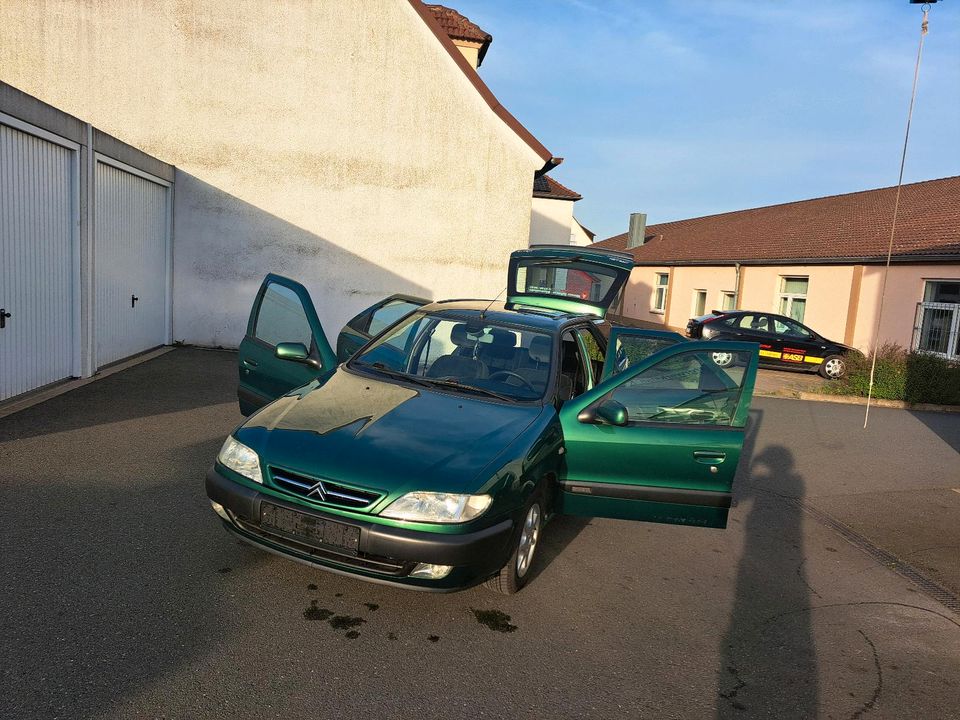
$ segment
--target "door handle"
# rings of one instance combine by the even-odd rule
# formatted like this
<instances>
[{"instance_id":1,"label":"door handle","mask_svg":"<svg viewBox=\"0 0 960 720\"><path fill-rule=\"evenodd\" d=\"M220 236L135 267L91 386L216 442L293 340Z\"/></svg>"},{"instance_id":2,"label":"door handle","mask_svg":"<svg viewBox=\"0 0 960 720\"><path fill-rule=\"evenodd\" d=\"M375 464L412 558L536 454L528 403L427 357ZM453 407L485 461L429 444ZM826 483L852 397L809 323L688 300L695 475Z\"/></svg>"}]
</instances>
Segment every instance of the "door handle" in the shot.
<instances>
[{"instance_id":1,"label":"door handle","mask_svg":"<svg viewBox=\"0 0 960 720\"><path fill-rule=\"evenodd\" d=\"M136 303L139 299L138 297L132 294L131 297L131 307L134 308Z\"/></svg>"},{"instance_id":2,"label":"door handle","mask_svg":"<svg viewBox=\"0 0 960 720\"><path fill-rule=\"evenodd\" d=\"M0 308L0 329L5 328L6 324L6 318L12 317L8 311L7 313L5 308Z\"/></svg>"},{"instance_id":3,"label":"door handle","mask_svg":"<svg viewBox=\"0 0 960 720\"><path fill-rule=\"evenodd\" d=\"M249 359L244 358L242 361L244 365L251 367L257 367L258 363L254 361Z\"/></svg>"},{"instance_id":4,"label":"door handle","mask_svg":"<svg viewBox=\"0 0 960 720\"><path fill-rule=\"evenodd\" d=\"M726 454L722 452L710 451L694 451L693 456L696 462L704 464L713 465L725 462Z\"/></svg>"}]
</instances>

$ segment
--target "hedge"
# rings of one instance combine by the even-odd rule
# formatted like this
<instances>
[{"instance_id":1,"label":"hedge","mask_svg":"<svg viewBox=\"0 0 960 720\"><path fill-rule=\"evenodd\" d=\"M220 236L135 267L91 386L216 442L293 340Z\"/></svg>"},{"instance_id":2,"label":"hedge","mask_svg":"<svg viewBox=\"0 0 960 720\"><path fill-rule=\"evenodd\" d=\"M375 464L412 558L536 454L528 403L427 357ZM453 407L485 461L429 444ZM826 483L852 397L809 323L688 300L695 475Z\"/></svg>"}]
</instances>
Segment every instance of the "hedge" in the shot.
<instances>
[{"instance_id":1,"label":"hedge","mask_svg":"<svg viewBox=\"0 0 960 720\"><path fill-rule=\"evenodd\" d=\"M960 363L927 353L907 351L897 344L883 344L876 352L876 366L873 391L873 398L905 401L912 403L960 404ZM825 393L834 394L866 396L868 392L871 362L872 358L852 354L847 357L848 372L843 379L828 384L824 389Z\"/></svg>"}]
</instances>

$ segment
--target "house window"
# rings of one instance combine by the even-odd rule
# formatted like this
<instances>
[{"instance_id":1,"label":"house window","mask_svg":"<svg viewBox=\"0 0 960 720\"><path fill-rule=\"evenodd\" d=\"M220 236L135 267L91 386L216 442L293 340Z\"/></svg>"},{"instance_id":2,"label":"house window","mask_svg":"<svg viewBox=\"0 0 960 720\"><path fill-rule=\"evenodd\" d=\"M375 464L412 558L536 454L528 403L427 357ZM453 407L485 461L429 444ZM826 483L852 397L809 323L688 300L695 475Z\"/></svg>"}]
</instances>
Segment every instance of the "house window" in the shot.
<instances>
[{"instance_id":1,"label":"house window","mask_svg":"<svg viewBox=\"0 0 960 720\"><path fill-rule=\"evenodd\" d=\"M736 309L736 293L731 291L723 291L721 294L720 310L725 311L731 311Z\"/></svg>"},{"instance_id":2,"label":"house window","mask_svg":"<svg viewBox=\"0 0 960 720\"><path fill-rule=\"evenodd\" d=\"M657 273L655 290L653 311L661 313L665 311L666 298L669 279L669 273Z\"/></svg>"},{"instance_id":3,"label":"house window","mask_svg":"<svg viewBox=\"0 0 960 720\"><path fill-rule=\"evenodd\" d=\"M954 280L950 281L925 281L924 302L945 303L960 303L960 280Z\"/></svg>"},{"instance_id":4,"label":"house window","mask_svg":"<svg viewBox=\"0 0 960 720\"><path fill-rule=\"evenodd\" d=\"M960 358L960 280L948 280L944 281L925 281L923 301L918 304L914 333L913 347L921 351L933 353L952 359Z\"/></svg>"},{"instance_id":5,"label":"house window","mask_svg":"<svg viewBox=\"0 0 960 720\"><path fill-rule=\"evenodd\" d=\"M705 311L707 292L706 290L699 289L694 291L693 304L693 317L699 317L704 315Z\"/></svg>"},{"instance_id":6,"label":"house window","mask_svg":"<svg viewBox=\"0 0 960 720\"><path fill-rule=\"evenodd\" d=\"M809 278L800 276L781 276L779 302L779 313L792 318L803 323Z\"/></svg>"}]
</instances>

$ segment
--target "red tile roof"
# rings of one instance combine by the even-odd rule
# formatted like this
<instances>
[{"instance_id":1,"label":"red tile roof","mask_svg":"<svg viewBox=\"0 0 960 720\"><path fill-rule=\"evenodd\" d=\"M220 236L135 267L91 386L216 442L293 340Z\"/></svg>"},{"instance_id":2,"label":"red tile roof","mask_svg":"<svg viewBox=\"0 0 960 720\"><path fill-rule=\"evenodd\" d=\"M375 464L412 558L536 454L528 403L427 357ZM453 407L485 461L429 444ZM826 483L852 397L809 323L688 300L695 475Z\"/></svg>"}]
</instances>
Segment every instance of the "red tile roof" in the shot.
<instances>
[{"instance_id":1,"label":"red tile roof","mask_svg":"<svg viewBox=\"0 0 960 720\"><path fill-rule=\"evenodd\" d=\"M580 194L566 187L547 175L542 174L534 178L533 189L533 197L557 199L575 201L582 199Z\"/></svg>"},{"instance_id":2,"label":"red tile roof","mask_svg":"<svg viewBox=\"0 0 960 720\"><path fill-rule=\"evenodd\" d=\"M408 0L411 6L424 22L494 113L544 161L544 172L560 164L563 158L555 158L551 152L501 104L479 76L476 70L457 48L429 8L420 0Z\"/></svg>"},{"instance_id":3,"label":"red tile roof","mask_svg":"<svg viewBox=\"0 0 960 720\"><path fill-rule=\"evenodd\" d=\"M436 4L425 4L432 13L440 25L450 38L482 43L488 43L492 41L492 36L454 9Z\"/></svg>"},{"instance_id":4,"label":"red tile roof","mask_svg":"<svg viewBox=\"0 0 960 720\"><path fill-rule=\"evenodd\" d=\"M646 228L646 243L630 250L638 264L702 264L767 261L774 264L789 261L870 260L885 259L889 240L896 187L889 187L652 225ZM893 248L893 260L936 259L960 262L960 176L903 185ZM598 242L599 246L627 251L627 232Z\"/></svg>"}]
</instances>

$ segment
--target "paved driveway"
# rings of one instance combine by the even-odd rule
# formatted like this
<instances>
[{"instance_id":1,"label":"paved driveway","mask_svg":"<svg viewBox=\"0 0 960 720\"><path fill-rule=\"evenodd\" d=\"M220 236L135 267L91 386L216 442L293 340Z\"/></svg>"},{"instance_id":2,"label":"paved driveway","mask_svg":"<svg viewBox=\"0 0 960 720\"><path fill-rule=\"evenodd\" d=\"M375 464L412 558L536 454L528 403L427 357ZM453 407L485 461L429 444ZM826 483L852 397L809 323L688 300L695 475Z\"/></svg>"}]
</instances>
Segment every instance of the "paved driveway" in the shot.
<instances>
[{"instance_id":1,"label":"paved driveway","mask_svg":"<svg viewBox=\"0 0 960 720\"><path fill-rule=\"evenodd\" d=\"M870 431L860 431L854 407L771 399L756 400L747 467L742 469L727 531L560 518L548 528L536 578L522 594L507 598L479 589L442 597L395 590L327 574L250 549L226 534L206 504L201 478L230 428L240 420L233 397L235 355L215 352L179 350L0 421L0 483L3 593L0 597L0 716L24 718L557 717L957 718L960 689L960 617L840 535L819 512L834 515L880 546L907 540L906 525L923 521L948 544L959 523L960 493L956 495L960 418L875 409ZM911 507L913 496L934 497L931 503ZM946 566L934 558L923 571Z\"/></svg>"}]
</instances>

